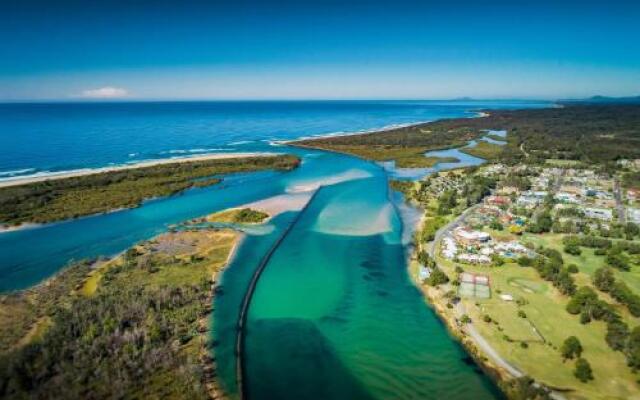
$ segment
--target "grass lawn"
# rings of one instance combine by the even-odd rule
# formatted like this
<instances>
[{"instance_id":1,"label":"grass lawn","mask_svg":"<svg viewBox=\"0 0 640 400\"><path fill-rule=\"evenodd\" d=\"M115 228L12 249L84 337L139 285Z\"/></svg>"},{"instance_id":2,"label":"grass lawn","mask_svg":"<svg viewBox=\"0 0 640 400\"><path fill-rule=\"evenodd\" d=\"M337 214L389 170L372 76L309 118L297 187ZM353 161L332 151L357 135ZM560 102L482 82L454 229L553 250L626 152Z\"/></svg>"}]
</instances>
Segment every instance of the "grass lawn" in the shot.
<instances>
[{"instance_id":1,"label":"grass lawn","mask_svg":"<svg viewBox=\"0 0 640 400\"><path fill-rule=\"evenodd\" d=\"M598 256L594 254L594 249L581 247L582 252L579 256L575 256L565 253L563 250L562 238L566 235L549 233L541 235L536 235L528 233L522 236L523 242L531 242L537 246L541 245L548 248L552 248L561 252L566 266L572 263L578 266L580 273L575 275L576 281L579 285L591 285L591 280L596 270L606 265L604 256ZM624 281L634 292L640 295L640 268L632 267L630 271L624 271L614 270L617 279Z\"/></svg>"},{"instance_id":2,"label":"grass lawn","mask_svg":"<svg viewBox=\"0 0 640 400\"><path fill-rule=\"evenodd\" d=\"M578 317L567 313L565 308L569 298L562 295L549 283L541 279L533 268L521 267L514 263L509 263L499 267L474 266L458 264L466 271L488 275L492 285L492 299L462 299L463 303L476 328L503 357L520 370L551 387L569 390L565 397L572 399L640 398L640 390L636 382L639 377L631 372L622 353L611 350L605 342L606 325L602 322L595 322L585 325L580 323ZM569 335L577 335L584 348L583 357L589 361L593 369L595 380L588 383L582 383L573 376L574 362L570 360L564 363L558 350ZM451 277L455 277L455 263L438 257L438 264ZM514 302L505 302L498 297L500 293L512 295L516 300L520 299L524 304L519 306ZM489 315L493 321L488 323L483 320L484 315ZM526 313L526 318L518 317L518 309ZM522 348L521 341L526 341L528 348Z\"/></svg>"}]
</instances>

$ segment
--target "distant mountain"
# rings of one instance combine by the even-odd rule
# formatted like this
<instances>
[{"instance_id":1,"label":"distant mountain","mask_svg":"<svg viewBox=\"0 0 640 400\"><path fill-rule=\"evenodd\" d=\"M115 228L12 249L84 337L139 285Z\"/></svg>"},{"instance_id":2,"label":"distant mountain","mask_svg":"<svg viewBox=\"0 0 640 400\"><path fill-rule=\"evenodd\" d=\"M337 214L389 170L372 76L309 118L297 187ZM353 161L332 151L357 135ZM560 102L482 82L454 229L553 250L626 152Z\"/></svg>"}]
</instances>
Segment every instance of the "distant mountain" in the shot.
<instances>
[{"instance_id":1,"label":"distant mountain","mask_svg":"<svg viewBox=\"0 0 640 400\"><path fill-rule=\"evenodd\" d=\"M601 96L599 95L584 99L569 99L559 100L558 103L563 104L640 104L640 96L628 97L613 97Z\"/></svg>"}]
</instances>

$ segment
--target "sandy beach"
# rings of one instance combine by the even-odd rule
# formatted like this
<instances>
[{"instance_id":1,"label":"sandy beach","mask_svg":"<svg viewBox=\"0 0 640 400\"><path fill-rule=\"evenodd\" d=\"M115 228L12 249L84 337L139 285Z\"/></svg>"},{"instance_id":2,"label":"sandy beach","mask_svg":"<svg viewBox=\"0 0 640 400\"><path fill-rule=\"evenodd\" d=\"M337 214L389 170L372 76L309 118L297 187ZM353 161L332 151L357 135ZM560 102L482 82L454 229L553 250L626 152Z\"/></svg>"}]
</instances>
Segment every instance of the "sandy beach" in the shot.
<instances>
[{"instance_id":1,"label":"sandy beach","mask_svg":"<svg viewBox=\"0 0 640 400\"><path fill-rule=\"evenodd\" d=\"M243 205L241 208L249 208L265 212L269 215L269 219L281 213L289 211L299 211L303 209L313 194L313 191L292 194L285 194L279 195L254 202Z\"/></svg>"},{"instance_id":2,"label":"sandy beach","mask_svg":"<svg viewBox=\"0 0 640 400\"><path fill-rule=\"evenodd\" d=\"M188 157L150 160L128 165L122 165L91 169L83 169L67 171L62 171L58 173L53 173L37 176L30 176L18 177L0 181L0 188L15 186L38 182L76 177L102 173L134 169L147 167L168 164L191 162L219 159L227 159L249 157L262 157L279 155L279 153L249 152L241 153L207 154Z\"/></svg>"}]
</instances>

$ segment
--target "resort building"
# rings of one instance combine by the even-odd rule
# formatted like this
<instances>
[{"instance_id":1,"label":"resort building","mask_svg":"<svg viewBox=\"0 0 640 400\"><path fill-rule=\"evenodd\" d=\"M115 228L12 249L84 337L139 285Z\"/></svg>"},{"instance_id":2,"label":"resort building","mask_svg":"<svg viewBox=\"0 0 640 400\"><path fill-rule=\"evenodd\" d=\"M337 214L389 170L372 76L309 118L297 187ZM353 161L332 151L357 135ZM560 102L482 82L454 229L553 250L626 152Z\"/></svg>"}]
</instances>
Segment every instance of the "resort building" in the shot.
<instances>
[{"instance_id":1,"label":"resort building","mask_svg":"<svg viewBox=\"0 0 640 400\"><path fill-rule=\"evenodd\" d=\"M467 228L459 227L454 229L453 234L457 242L463 245L468 246L472 246L487 242L491 239L491 236L487 233L480 231L475 231Z\"/></svg>"},{"instance_id":2,"label":"resort building","mask_svg":"<svg viewBox=\"0 0 640 400\"><path fill-rule=\"evenodd\" d=\"M629 208L627 209L628 217L629 221L638 224L640 224L640 209L638 208Z\"/></svg>"},{"instance_id":3,"label":"resort building","mask_svg":"<svg viewBox=\"0 0 640 400\"><path fill-rule=\"evenodd\" d=\"M491 258L488 255L478 254L465 253L458 256L458 261L474 264L488 264L491 262Z\"/></svg>"},{"instance_id":4,"label":"resort building","mask_svg":"<svg viewBox=\"0 0 640 400\"><path fill-rule=\"evenodd\" d=\"M572 193L566 192L559 192L554 196L555 200L564 203L577 204L581 203L580 202L576 195Z\"/></svg>"},{"instance_id":5,"label":"resort building","mask_svg":"<svg viewBox=\"0 0 640 400\"><path fill-rule=\"evenodd\" d=\"M611 209L601 208L586 207L582 209L584 210L585 217L607 221L611 220L613 217L613 212Z\"/></svg>"},{"instance_id":6,"label":"resort building","mask_svg":"<svg viewBox=\"0 0 640 400\"><path fill-rule=\"evenodd\" d=\"M511 202L510 198L505 196L499 196L495 195L493 196L488 196L485 200L485 204L497 206L505 206L510 204Z\"/></svg>"},{"instance_id":7,"label":"resort building","mask_svg":"<svg viewBox=\"0 0 640 400\"><path fill-rule=\"evenodd\" d=\"M448 236L443 239L442 246L442 252L444 257L450 260L454 259L456 255L458 252L458 247L455 242L451 237Z\"/></svg>"}]
</instances>

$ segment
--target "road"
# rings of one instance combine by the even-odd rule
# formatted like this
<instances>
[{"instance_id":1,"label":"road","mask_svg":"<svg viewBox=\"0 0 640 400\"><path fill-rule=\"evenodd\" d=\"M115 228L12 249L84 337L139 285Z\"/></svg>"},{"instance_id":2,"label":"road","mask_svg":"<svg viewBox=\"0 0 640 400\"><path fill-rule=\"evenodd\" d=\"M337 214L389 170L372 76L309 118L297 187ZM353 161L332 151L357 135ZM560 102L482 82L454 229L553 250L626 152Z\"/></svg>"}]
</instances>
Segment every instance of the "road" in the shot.
<instances>
[{"instance_id":1,"label":"road","mask_svg":"<svg viewBox=\"0 0 640 400\"><path fill-rule=\"evenodd\" d=\"M614 194L616 202L616 207L619 221L622 225L626 223L626 215L624 205L622 198L622 191L620 181L616 178L614 185Z\"/></svg>"},{"instance_id":2,"label":"road","mask_svg":"<svg viewBox=\"0 0 640 400\"><path fill-rule=\"evenodd\" d=\"M482 205L480 204L476 204L466 210L460 215L441 228L435 233L433 241L429 243L427 247L427 251L431 258L435 259L435 248L437 243L439 243L444 235L458 226L462 222L463 222L467 215Z\"/></svg>"},{"instance_id":3,"label":"road","mask_svg":"<svg viewBox=\"0 0 640 400\"><path fill-rule=\"evenodd\" d=\"M524 148L524 143L523 141L520 145L520 150L522 151L526 158L529 158L529 152L528 154Z\"/></svg>"}]
</instances>

